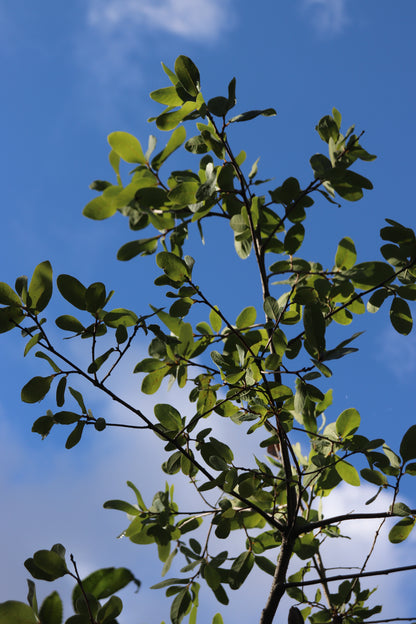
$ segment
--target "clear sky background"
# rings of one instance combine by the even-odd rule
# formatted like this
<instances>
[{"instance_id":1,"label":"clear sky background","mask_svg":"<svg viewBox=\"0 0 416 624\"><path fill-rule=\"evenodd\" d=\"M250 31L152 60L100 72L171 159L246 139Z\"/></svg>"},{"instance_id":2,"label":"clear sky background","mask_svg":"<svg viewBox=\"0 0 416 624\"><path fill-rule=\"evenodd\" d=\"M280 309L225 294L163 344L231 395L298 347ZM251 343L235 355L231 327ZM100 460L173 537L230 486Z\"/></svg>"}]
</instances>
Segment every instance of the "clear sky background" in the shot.
<instances>
[{"instance_id":1,"label":"clear sky background","mask_svg":"<svg viewBox=\"0 0 416 624\"><path fill-rule=\"evenodd\" d=\"M153 290L154 258L121 264L115 257L119 246L136 237L120 216L98 224L81 217L82 208L94 195L87 187L93 179L111 179L106 136L115 129L135 133L146 146L149 133L157 134L161 146L167 139L145 121L161 109L147 96L151 90L168 85L159 62L172 66L179 53L190 56L200 68L205 98L225 94L229 79L237 77L237 112L274 106L278 116L238 125L228 134L237 152L244 147L250 164L260 156L260 178L274 177L273 189L291 174L305 185L311 180L310 155L326 149L313 127L334 106L342 112L345 128L354 123L365 132L362 144L379 158L360 169L375 185L360 203L345 203L340 209L323 201L315 206L313 224L300 254L332 266L337 241L349 235L356 243L360 261L379 258L379 230L387 216L414 228L416 224L413 193L415 129L415 2L408 0L395 3L384 0L307 0L250 2L246 0L74 0L67 2L0 1L0 33L3 191L0 252L1 280L13 284L17 275L30 274L38 263L49 258L56 274L69 272L86 284L101 280L116 291L114 303L146 314L148 302L164 305L162 294ZM122 594L126 607L124 624L158 624L164 617L168 622L169 602L146 588L159 580L160 565L151 547L137 547L116 537L127 524L122 514L101 509L105 499L129 497L125 480L135 481L148 500L165 482L158 472L163 456L158 441L112 430L99 434L89 430L81 444L70 452L63 449L65 436L54 432L45 442L30 431L33 420L54 405L21 405L20 388L33 374L41 374L39 360L22 359L23 345L15 335L0 336L0 482L2 505L0 516L0 601L26 598L26 573L22 562L35 551L61 541L75 556L84 575L100 566L127 565L144 583L137 596L129 587ZM334 367L334 405L329 416L332 420L346 407L354 406L361 412L364 435L386 438L397 449L404 431L415 422L416 333L404 338L392 330L386 309L375 316L359 318L354 331L367 330L356 345L362 350ZM232 245L231 233L220 236L214 227L207 230L205 249L197 241L188 248L198 259L196 278L209 296L224 305L231 318L252 302L253 294L247 285L255 274L255 263L238 261L235 255L210 257L210 250ZM258 575L248 592L235 596L228 610L215 605L207 589L199 624L208 624L217 610L225 612L225 622L256 621L269 589L269 577ZM396 575L378 583L387 616L416 617L416 601L410 588L416 576ZM411 538L400 546L381 545L370 568L416 563L415 539ZM150 415L154 401L138 395L139 379L120 374L113 386ZM361 556L372 535L370 524L353 528L356 547L349 542L342 557ZM344 488L327 513L359 509L362 502L353 488ZM91 394L91 408L109 419L126 419L114 406ZM156 402L168 402L186 410L186 397L174 389L167 397L158 395ZM415 507L414 482L405 483L402 499ZM145 345L138 342L128 364L132 366L145 354ZM49 315L70 312L58 295ZM65 347L82 362L88 357L72 342ZM39 593L44 596L53 587L39 581ZM220 434L228 435L223 422L219 422ZM252 452L243 440L241 453ZM368 485L363 501L373 492Z\"/></svg>"}]
</instances>

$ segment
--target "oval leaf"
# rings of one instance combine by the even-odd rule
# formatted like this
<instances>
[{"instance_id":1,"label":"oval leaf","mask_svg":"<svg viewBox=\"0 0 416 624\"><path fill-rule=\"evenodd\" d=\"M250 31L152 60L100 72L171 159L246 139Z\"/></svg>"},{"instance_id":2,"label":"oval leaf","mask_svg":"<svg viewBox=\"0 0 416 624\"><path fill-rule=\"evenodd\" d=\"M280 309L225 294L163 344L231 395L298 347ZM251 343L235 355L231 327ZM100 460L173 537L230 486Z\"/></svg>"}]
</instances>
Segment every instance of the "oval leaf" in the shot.
<instances>
[{"instance_id":1,"label":"oval leaf","mask_svg":"<svg viewBox=\"0 0 416 624\"><path fill-rule=\"evenodd\" d=\"M35 269L30 283L28 292L31 302L31 307L38 312L42 311L48 304L52 294L52 267L48 260L38 265Z\"/></svg>"},{"instance_id":2,"label":"oval leaf","mask_svg":"<svg viewBox=\"0 0 416 624\"><path fill-rule=\"evenodd\" d=\"M340 437L345 438L349 434L354 431L359 427L361 419L360 415L356 409L352 408L348 408L341 413L338 418L336 422L336 431Z\"/></svg>"},{"instance_id":3,"label":"oval leaf","mask_svg":"<svg viewBox=\"0 0 416 624\"><path fill-rule=\"evenodd\" d=\"M114 152L120 156L124 160L129 163L145 164L146 160L140 143L138 139L132 135L126 132L117 131L112 133L108 137L108 141Z\"/></svg>"},{"instance_id":4,"label":"oval leaf","mask_svg":"<svg viewBox=\"0 0 416 624\"><path fill-rule=\"evenodd\" d=\"M86 293L86 287L74 277L64 274L58 276L57 281L57 285L60 293L69 303L81 310L86 310L86 303L85 299Z\"/></svg>"},{"instance_id":5,"label":"oval leaf","mask_svg":"<svg viewBox=\"0 0 416 624\"><path fill-rule=\"evenodd\" d=\"M198 96L200 81L200 75L198 69L189 57L181 55L175 60L175 72L182 86L188 94L194 97Z\"/></svg>"},{"instance_id":6,"label":"oval leaf","mask_svg":"<svg viewBox=\"0 0 416 624\"><path fill-rule=\"evenodd\" d=\"M389 533L389 541L393 543L399 543L403 541L408 537L411 532L416 521L416 518L406 517L401 520L393 527Z\"/></svg>"},{"instance_id":7,"label":"oval leaf","mask_svg":"<svg viewBox=\"0 0 416 624\"><path fill-rule=\"evenodd\" d=\"M62 620L63 612L63 607L61 599L58 593L55 591L46 597L41 606L39 613L39 618L42 623L49 624L61 624Z\"/></svg>"},{"instance_id":8,"label":"oval leaf","mask_svg":"<svg viewBox=\"0 0 416 624\"><path fill-rule=\"evenodd\" d=\"M47 377L43 377L37 376L31 379L23 388L21 392L21 401L28 403L33 403L41 401L45 397L49 390L54 376L52 375Z\"/></svg>"},{"instance_id":9,"label":"oval leaf","mask_svg":"<svg viewBox=\"0 0 416 624\"><path fill-rule=\"evenodd\" d=\"M404 462L406 462L411 459L416 459L416 425L412 425L406 432L403 437L400 446L400 454Z\"/></svg>"},{"instance_id":10,"label":"oval leaf","mask_svg":"<svg viewBox=\"0 0 416 624\"><path fill-rule=\"evenodd\" d=\"M356 469L352 465L347 462L342 460L335 463L335 467L336 471L341 478L347 483L354 486L360 486L360 478L358 473Z\"/></svg>"},{"instance_id":11,"label":"oval leaf","mask_svg":"<svg viewBox=\"0 0 416 624\"><path fill-rule=\"evenodd\" d=\"M169 252L162 252L157 255L156 260L158 266L163 269L167 276L174 281L183 282L189 275L188 268L184 261L180 258L174 254Z\"/></svg>"},{"instance_id":12,"label":"oval leaf","mask_svg":"<svg viewBox=\"0 0 416 624\"><path fill-rule=\"evenodd\" d=\"M10 600L0 604L0 624L38 624L39 622L36 614L30 606L24 603Z\"/></svg>"},{"instance_id":13,"label":"oval leaf","mask_svg":"<svg viewBox=\"0 0 416 624\"><path fill-rule=\"evenodd\" d=\"M413 323L411 312L408 304L405 300L398 297L394 297L391 304L390 313L390 320L395 330L399 333L403 335L408 335L412 329Z\"/></svg>"},{"instance_id":14,"label":"oval leaf","mask_svg":"<svg viewBox=\"0 0 416 624\"><path fill-rule=\"evenodd\" d=\"M21 302L19 297L11 287L7 283L0 282L0 304L5 305L9 305L13 306L15 305L20 306Z\"/></svg>"}]
</instances>

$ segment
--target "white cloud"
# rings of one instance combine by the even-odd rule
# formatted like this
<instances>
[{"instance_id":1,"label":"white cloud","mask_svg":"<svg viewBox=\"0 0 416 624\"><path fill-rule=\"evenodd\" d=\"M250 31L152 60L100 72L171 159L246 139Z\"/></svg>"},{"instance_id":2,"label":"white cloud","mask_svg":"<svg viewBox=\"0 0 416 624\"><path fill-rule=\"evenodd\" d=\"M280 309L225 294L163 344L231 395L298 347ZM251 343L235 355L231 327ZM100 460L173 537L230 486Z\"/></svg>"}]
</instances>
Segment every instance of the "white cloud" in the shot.
<instances>
[{"instance_id":1,"label":"white cloud","mask_svg":"<svg viewBox=\"0 0 416 624\"><path fill-rule=\"evenodd\" d=\"M338 569L340 567L358 567L352 572L358 572L370 551L375 534L381 523L380 519L346 521L340 524L341 533L352 539L327 539L324 550L323 560L326 567L335 567L329 575L348 574L348 570ZM412 609L412 599L408 594L407 588L415 581L415 571L365 578L361 580L361 588L378 588L371 600L371 605L380 604L384 607L382 613L384 617L405 617ZM365 501L370 499L377 491L376 487L363 484L358 488L343 484L322 502L325 518L352 512L357 513L368 513L386 511L391 503L391 495L383 491L371 505L366 506ZM399 519L395 518L386 521L381 530L372 555L366 567L366 572L414 564L414 545L416 536L413 532L404 543L396 545L388 541L388 532ZM338 582L331 585L330 589L335 592ZM400 501L406 502L401 495Z\"/></svg>"},{"instance_id":2,"label":"white cloud","mask_svg":"<svg viewBox=\"0 0 416 624\"><path fill-rule=\"evenodd\" d=\"M346 0L303 0L303 8L307 16L311 16L312 23L319 33L327 35L332 35L340 33L346 26L349 22L346 10Z\"/></svg>"},{"instance_id":3,"label":"white cloud","mask_svg":"<svg viewBox=\"0 0 416 624\"><path fill-rule=\"evenodd\" d=\"M138 38L144 33L136 28L157 29L182 37L199 41L217 39L221 32L229 22L228 1L204 0L90 0L87 17L88 23L92 28L106 32L116 31L120 29L134 29Z\"/></svg>"},{"instance_id":4,"label":"white cloud","mask_svg":"<svg viewBox=\"0 0 416 624\"><path fill-rule=\"evenodd\" d=\"M232 0L87 0L84 21L74 40L75 52L81 71L85 76L82 86L86 102L85 111L90 108L95 121L122 116L121 111L132 105L135 111L142 95L141 91L145 71L155 71L155 58L169 63L174 45L192 45L201 47L215 43L223 33L233 27L236 17L232 9Z\"/></svg>"}]
</instances>

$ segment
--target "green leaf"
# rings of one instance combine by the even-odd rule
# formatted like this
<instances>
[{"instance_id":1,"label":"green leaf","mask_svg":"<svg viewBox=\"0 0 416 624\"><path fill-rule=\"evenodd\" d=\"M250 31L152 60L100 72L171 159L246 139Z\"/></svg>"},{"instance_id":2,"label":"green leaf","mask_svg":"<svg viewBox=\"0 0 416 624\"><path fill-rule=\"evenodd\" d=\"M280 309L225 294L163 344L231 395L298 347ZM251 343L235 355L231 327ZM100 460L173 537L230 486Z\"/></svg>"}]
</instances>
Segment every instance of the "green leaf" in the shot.
<instances>
[{"instance_id":1,"label":"green leaf","mask_svg":"<svg viewBox=\"0 0 416 624\"><path fill-rule=\"evenodd\" d=\"M390 311L390 320L395 330L399 333L403 335L407 335L412 331L413 322L411 313L410 308L408 304L405 300L398 297L394 297L391 304Z\"/></svg>"},{"instance_id":2,"label":"green leaf","mask_svg":"<svg viewBox=\"0 0 416 624\"><path fill-rule=\"evenodd\" d=\"M256 310L253 306L249 306L244 309L239 315L236 320L236 325L238 329L247 328L254 324L256 319L257 314Z\"/></svg>"},{"instance_id":3,"label":"green leaf","mask_svg":"<svg viewBox=\"0 0 416 624\"><path fill-rule=\"evenodd\" d=\"M97 621L101 624L114 624L114 619L121 613L123 606L121 599L117 596L112 596L99 610L97 614Z\"/></svg>"},{"instance_id":4,"label":"green leaf","mask_svg":"<svg viewBox=\"0 0 416 624\"><path fill-rule=\"evenodd\" d=\"M21 392L21 401L28 403L33 403L41 401L45 397L49 390L53 379L54 379L54 375L46 377L37 376L31 379L23 388Z\"/></svg>"},{"instance_id":5,"label":"green leaf","mask_svg":"<svg viewBox=\"0 0 416 624\"><path fill-rule=\"evenodd\" d=\"M32 432L40 434L42 436L42 440L46 438L55 423L54 416L51 414L46 414L48 415L42 416L35 421L32 427Z\"/></svg>"},{"instance_id":6,"label":"green leaf","mask_svg":"<svg viewBox=\"0 0 416 624\"><path fill-rule=\"evenodd\" d=\"M156 261L158 266L163 269L167 276L174 281L183 283L189 276L189 271L187 266L183 260L176 255L172 253L168 252L160 252L156 257Z\"/></svg>"},{"instance_id":7,"label":"green leaf","mask_svg":"<svg viewBox=\"0 0 416 624\"><path fill-rule=\"evenodd\" d=\"M106 301L106 291L105 286L102 282L97 282L90 285L87 289L85 295L85 299L87 311L94 314L104 306Z\"/></svg>"},{"instance_id":8,"label":"green leaf","mask_svg":"<svg viewBox=\"0 0 416 624\"><path fill-rule=\"evenodd\" d=\"M185 144L185 149L190 152L194 154L203 154L207 153L209 149L207 144L201 135L197 135L189 139Z\"/></svg>"},{"instance_id":9,"label":"green leaf","mask_svg":"<svg viewBox=\"0 0 416 624\"><path fill-rule=\"evenodd\" d=\"M399 502L400 503L395 503L393 506L392 513L397 515L400 516L406 516L411 515L411 511L409 507L403 503Z\"/></svg>"},{"instance_id":10,"label":"green leaf","mask_svg":"<svg viewBox=\"0 0 416 624\"><path fill-rule=\"evenodd\" d=\"M161 130L166 131L172 130L177 127L179 123L183 121L185 117L191 113L195 110L196 106L195 102L191 101L188 101L178 110L163 113L157 117L156 122L157 127Z\"/></svg>"},{"instance_id":11,"label":"green leaf","mask_svg":"<svg viewBox=\"0 0 416 624\"><path fill-rule=\"evenodd\" d=\"M111 509L115 510L122 511L130 515L137 516L141 511L129 503L125 501L119 500L109 500L104 503L103 506L106 509Z\"/></svg>"},{"instance_id":12,"label":"green leaf","mask_svg":"<svg viewBox=\"0 0 416 624\"><path fill-rule=\"evenodd\" d=\"M399 543L405 540L410 534L416 522L416 518L410 517L406 517L401 520L390 530L388 538L391 543Z\"/></svg>"},{"instance_id":13,"label":"green leaf","mask_svg":"<svg viewBox=\"0 0 416 624\"><path fill-rule=\"evenodd\" d=\"M305 331L305 337L309 344L320 353L325 350L325 321L321 310L320 305L316 304L311 306L305 306L303 320Z\"/></svg>"},{"instance_id":14,"label":"green leaf","mask_svg":"<svg viewBox=\"0 0 416 624\"><path fill-rule=\"evenodd\" d=\"M168 430L173 431L178 431L182 429L183 425L181 417L179 412L175 408L168 404L157 404L154 408L154 412L156 417L161 424Z\"/></svg>"},{"instance_id":15,"label":"green leaf","mask_svg":"<svg viewBox=\"0 0 416 624\"><path fill-rule=\"evenodd\" d=\"M370 297L367 303L367 308L368 312L373 313L377 312L380 308L383 303L389 295L389 290L383 288L373 292Z\"/></svg>"},{"instance_id":16,"label":"green leaf","mask_svg":"<svg viewBox=\"0 0 416 624\"><path fill-rule=\"evenodd\" d=\"M57 423L65 425L72 424L76 422L80 419L80 415L73 412L65 411L61 411L54 414L54 419Z\"/></svg>"},{"instance_id":17,"label":"green leaf","mask_svg":"<svg viewBox=\"0 0 416 624\"><path fill-rule=\"evenodd\" d=\"M359 475L356 469L346 461L342 460L335 463L335 467L336 471L341 478L347 483L354 486L360 486L360 480Z\"/></svg>"},{"instance_id":18,"label":"green leaf","mask_svg":"<svg viewBox=\"0 0 416 624\"><path fill-rule=\"evenodd\" d=\"M223 619L220 613L218 613L214 615L212 622L212 624L224 624L223 621Z\"/></svg>"},{"instance_id":19,"label":"green leaf","mask_svg":"<svg viewBox=\"0 0 416 624\"><path fill-rule=\"evenodd\" d=\"M31 302L31 308L35 309L37 312L41 312L48 304L52 295L52 267L48 260L38 265L35 269L30 283L28 292Z\"/></svg>"},{"instance_id":20,"label":"green leaf","mask_svg":"<svg viewBox=\"0 0 416 624\"><path fill-rule=\"evenodd\" d=\"M21 306L21 302L19 297L15 291L6 283L0 282L0 304L5 305L17 306Z\"/></svg>"},{"instance_id":21,"label":"green leaf","mask_svg":"<svg viewBox=\"0 0 416 624\"><path fill-rule=\"evenodd\" d=\"M272 576L274 576L276 568L276 564L271 561L268 558L258 555L256 556L255 556L254 560L258 567L263 571Z\"/></svg>"},{"instance_id":22,"label":"green leaf","mask_svg":"<svg viewBox=\"0 0 416 624\"><path fill-rule=\"evenodd\" d=\"M61 373L61 370L49 356L45 353L41 351L37 351L35 354L35 357L46 360L50 365L54 371L54 372L59 373Z\"/></svg>"},{"instance_id":23,"label":"green leaf","mask_svg":"<svg viewBox=\"0 0 416 624\"><path fill-rule=\"evenodd\" d=\"M321 119L316 127L316 129L320 136L322 140L328 143L331 137L335 142L338 140L339 132L339 128L337 123L330 115L326 115Z\"/></svg>"},{"instance_id":24,"label":"green leaf","mask_svg":"<svg viewBox=\"0 0 416 624\"><path fill-rule=\"evenodd\" d=\"M27 578L28 587L28 591L27 600L29 604L35 612L37 615L38 611L38 606L36 592L36 588L35 584L32 580L28 579Z\"/></svg>"},{"instance_id":25,"label":"green leaf","mask_svg":"<svg viewBox=\"0 0 416 624\"><path fill-rule=\"evenodd\" d=\"M103 220L109 218L114 215L117 211L117 205L108 197L101 195L102 196L96 197L86 204L83 210L82 214L86 217L95 220Z\"/></svg>"},{"instance_id":26,"label":"green leaf","mask_svg":"<svg viewBox=\"0 0 416 624\"><path fill-rule=\"evenodd\" d=\"M171 620L172 624L180 624L186 614L189 607L191 603L191 597L189 592L187 588L183 588L175 597L172 603L170 613Z\"/></svg>"},{"instance_id":27,"label":"green leaf","mask_svg":"<svg viewBox=\"0 0 416 624\"><path fill-rule=\"evenodd\" d=\"M305 233L305 229L301 223L297 223L288 230L284 239L284 250L287 254L292 255L299 249L303 241Z\"/></svg>"},{"instance_id":28,"label":"green leaf","mask_svg":"<svg viewBox=\"0 0 416 624\"><path fill-rule=\"evenodd\" d=\"M222 96L219 96L212 98L208 101L207 106L209 112L216 116L221 117L225 116L229 109L229 99Z\"/></svg>"},{"instance_id":29,"label":"green leaf","mask_svg":"<svg viewBox=\"0 0 416 624\"><path fill-rule=\"evenodd\" d=\"M60 293L69 303L81 310L86 310L86 303L85 299L86 293L86 289L80 281L69 275L62 274L57 277L57 285Z\"/></svg>"},{"instance_id":30,"label":"green leaf","mask_svg":"<svg viewBox=\"0 0 416 624\"><path fill-rule=\"evenodd\" d=\"M359 427L361 419L360 415L356 409L352 408L348 408L341 413L337 419L336 424L336 430L338 434L341 438L344 438L355 431Z\"/></svg>"},{"instance_id":31,"label":"green leaf","mask_svg":"<svg viewBox=\"0 0 416 624\"><path fill-rule=\"evenodd\" d=\"M182 100L179 96L174 85L169 87L161 88L151 92L150 97L155 101L170 107L176 107L182 105Z\"/></svg>"},{"instance_id":32,"label":"green leaf","mask_svg":"<svg viewBox=\"0 0 416 624\"><path fill-rule=\"evenodd\" d=\"M222 321L221 316L217 313L218 307L216 306L215 305L213 310L212 308L209 314L209 320L212 328L215 333L219 333L222 325Z\"/></svg>"},{"instance_id":33,"label":"green leaf","mask_svg":"<svg viewBox=\"0 0 416 624\"><path fill-rule=\"evenodd\" d=\"M354 266L357 256L357 255L354 243L350 237L344 237L340 242L338 246L335 258L335 265L337 268L346 270L350 269Z\"/></svg>"},{"instance_id":34,"label":"green leaf","mask_svg":"<svg viewBox=\"0 0 416 624\"><path fill-rule=\"evenodd\" d=\"M383 282L387 282L394 277L394 270L392 266L386 263L376 261L372 262L366 262L356 265L351 269L345 272L344 275L349 278L355 287L365 290L379 285Z\"/></svg>"},{"instance_id":35,"label":"green leaf","mask_svg":"<svg viewBox=\"0 0 416 624\"><path fill-rule=\"evenodd\" d=\"M387 486L387 479L385 475L379 471L368 469L370 468L365 468L360 471L361 476L367 481L376 485L381 486Z\"/></svg>"},{"instance_id":36,"label":"green leaf","mask_svg":"<svg viewBox=\"0 0 416 624\"><path fill-rule=\"evenodd\" d=\"M200 75L198 69L189 57L181 55L175 60L175 72L182 86L188 94L195 98L198 94L200 89Z\"/></svg>"},{"instance_id":37,"label":"green leaf","mask_svg":"<svg viewBox=\"0 0 416 624\"><path fill-rule=\"evenodd\" d=\"M112 132L108 137L108 141L114 152L120 156L125 162L132 163L145 164L146 160L140 143L138 139L132 135L126 132L116 131L118 132Z\"/></svg>"},{"instance_id":38,"label":"green leaf","mask_svg":"<svg viewBox=\"0 0 416 624\"><path fill-rule=\"evenodd\" d=\"M289 624L304 624L304 619L302 613L297 607L293 606L291 606L289 610L288 623ZM316 620L313 621L316 622Z\"/></svg>"},{"instance_id":39,"label":"green leaf","mask_svg":"<svg viewBox=\"0 0 416 624\"><path fill-rule=\"evenodd\" d=\"M152 238L138 239L140 240L131 241L125 244L118 250L117 255L117 259L121 261L127 261L131 259L140 254L140 255L144 256L153 254L156 250L158 245L158 237L150 237Z\"/></svg>"},{"instance_id":40,"label":"green leaf","mask_svg":"<svg viewBox=\"0 0 416 624\"><path fill-rule=\"evenodd\" d=\"M139 584L130 570L123 567L118 568L112 567L108 567L97 570L82 580L83 587L85 592L92 595L98 600L106 598L122 589L132 581ZM74 607L79 599L82 598L82 592L78 584L76 585L72 594L72 600Z\"/></svg>"},{"instance_id":41,"label":"green leaf","mask_svg":"<svg viewBox=\"0 0 416 624\"><path fill-rule=\"evenodd\" d=\"M39 624L39 620L36 615L36 614L30 606L21 602L10 600L0 604L0 624Z\"/></svg>"},{"instance_id":42,"label":"green leaf","mask_svg":"<svg viewBox=\"0 0 416 624\"><path fill-rule=\"evenodd\" d=\"M77 318L70 315L62 315L55 320L56 325L62 330L74 332L79 334L83 332L85 328L81 322Z\"/></svg>"},{"instance_id":43,"label":"green leaf","mask_svg":"<svg viewBox=\"0 0 416 624\"><path fill-rule=\"evenodd\" d=\"M408 461L416 458L416 425L412 425L406 432L403 437L400 446L400 454L404 462Z\"/></svg>"},{"instance_id":44,"label":"green leaf","mask_svg":"<svg viewBox=\"0 0 416 624\"><path fill-rule=\"evenodd\" d=\"M24 315L21 309L14 306L9 306L0 309L0 333L4 333L13 329L24 319Z\"/></svg>"},{"instance_id":45,"label":"green leaf","mask_svg":"<svg viewBox=\"0 0 416 624\"><path fill-rule=\"evenodd\" d=\"M186 131L184 126L180 126L174 130L169 139L167 144L163 150L152 159L151 165L153 169L158 170L171 154L181 146L185 140L186 136Z\"/></svg>"},{"instance_id":46,"label":"green leaf","mask_svg":"<svg viewBox=\"0 0 416 624\"><path fill-rule=\"evenodd\" d=\"M66 441L65 448L70 449L77 445L81 439L83 431L85 424L85 422L78 422L75 427L73 431L71 432Z\"/></svg>"},{"instance_id":47,"label":"green leaf","mask_svg":"<svg viewBox=\"0 0 416 624\"><path fill-rule=\"evenodd\" d=\"M63 612L63 607L61 599L58 593L55 591L46 597L42 604L40 608L39 614L40 622L43 624L61 624L62 620Z\"/></svg>"},{"instance_id":48,"label":"green leaf","mask_svg":"<svg viewBox=\"0 0 416 624\"><path fill-rule=\"evenodd\" d=\"M131 327L135 326L138 322L138 318L136 314L132 311L127 309L122 308L118 308L112 310L104 315L103 320L105 324L109 327L116 328L120 326L126 327Z\"/></svg>"},{"instance_id":49,"label":"green leaf","mask_svg":"<svg viewBox=\"0 0 416 624\"><path fill-rule=\"evenodd\" d=\"M277 114L275 108L269 108L261 110L254 110L243 113L236 116L230 119L228 123L240 122L247 121L255 118L261 115L266 117L273 116Z\"/></svg>"},{"instance_id":50,"label":"green leaf","mask_svg":"<svg viewBox=\"0 0 416 624\"><path fill-rule=\"evenodd\" d=\"M141 388L142 392L146 394L154 394L158 390L165 375L168 373L169 369L167 366L164 366L150 373L144 377Z\"/></svg>"},{"instance_id":51,"label":"green leaf","mask_svg":"<svg viewBox=\"0 0 416 624\"><path fill-rule=\"evenodd\" d=\"M80 407L83 414L86 414L87 412L83 399L82 394L78 391L71 387L69 387L69 390L71 394L77 402Z\"/></svg>"},{"instance_id":52,"label":"green leaf","mask_svg":"<svg viewBox=\"0 0 416 624\"><path fill-rule=\"evenodd\" d=\"M230 583L230 588L234 590L239 589L244 582L251 571L254 564L255 558L253 552L245 551L238 556L234 561L231 568L233 579Z\"/></svg>"},{"instance_id":53,"label":"green leaf","mask_svg":"<svg viewBox=\"0 0 416 624\"><path fill-rule=\"evenodd\" d=\"M50 580L54 580L63 576L69 573L64 559L58 554L52 550L41 550L34 553L33 557L33 561L36 566L50 576Z\"/></svg>"}]
</instances>

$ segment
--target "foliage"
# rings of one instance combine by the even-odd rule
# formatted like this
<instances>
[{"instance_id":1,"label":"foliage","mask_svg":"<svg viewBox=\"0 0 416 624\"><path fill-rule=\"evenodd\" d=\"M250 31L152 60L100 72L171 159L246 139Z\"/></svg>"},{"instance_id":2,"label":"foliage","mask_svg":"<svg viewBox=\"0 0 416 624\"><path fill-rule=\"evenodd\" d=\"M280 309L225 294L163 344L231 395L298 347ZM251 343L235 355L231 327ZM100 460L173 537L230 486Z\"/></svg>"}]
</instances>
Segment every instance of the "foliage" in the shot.
<instances>
[{"instance_id":1,"label":"foliage","mask_svg":"<svg viewBox=\"0 0 416 624\"><path fill-rule=\"evenodd\" d=\"M332 401L332 391L323 392L319 385L333 374L337 360L355 352L360 332L348 333L336 345L331 327L352 325L357 315L389 306L391 323L396 331L406 336L412 329L411 303L416 299L416 240L413 230L389 218L381 231L383 260L358 262L354 242L345 236L336 247L334 266L326 268L317 260L298 256L315 201L358 201L373 184L354 169L358 162L376 158L364 149L353 127L341 131L341 114L335 109L320 120L316 128L329 153L311 156L312 180L304 186L293 176L267 192L260 191L270 181L258 179L258 160L245 172L246 153L235 154L227 136L233 125L276 113L273 108L231 114L236 104L236 80L230 81L227 94L204 100L198 69L188 57L179 56L173 71L162 65L171 84L150 93L153 100L166 108L150 121L171 134L164 148L154 155L156 138L150 135L146 152L137 138L123 131L108 135L113 181L95 180L90 187L99 193L84 207L84 215L98 221L119 213L127 218L132 231L143 231L146 236L126 242L117 253L121 261L154 254L160 273L154 282L172 302L169 308L136 311L110 307L112 293L101 281L87 286L71 275L57 276L57 290L73 309L54 321L64 335L87 341L92 358L85 371L51 340L43 314L52 296L52 268L48 261L37 265L31 280L19 276L14 288L0 283L0 332L18 329L26 341L24 356L36 346L35 355L50 367L24 384L21 399L34 404L54 393L57 410L49 409L33 423L33 431L46 438L55 426L71 426L65 447L78 445L86 429L118 426L93 415L81 393L67 381L80 377L131 412L162 441L166 455L161 470L170 476L182 471L201 498L206 510L182 515L169 484L156 493L151 504L146 504L136 486L129 482L135 501L110 500L103 506L127 513L129 522L124 534L135 544L155 544L166 576L175 557L183 557L181 576L164 579L153 588L163 589L171 600L170 617L172 624L196 622L200 584L208 587L220 604L228 604L230 591L242 588L255 565L271 578L271 592L260 618L261 624L271 623L285 593L293 600L288 622L362 622L382 609L367 604L372 591L360 588L368 558L359 572L329 578L320 553L325 539L342 537L339 524L348 519L401 517L388 535L392 543L404 541L414 527L416 512L397 500L402 479L416 473L416 424L404 433L397 455L382 439L371 440L358 433L361 417L355 407L344 410L332 423L324 416ZM209 300L196 277L199 261L184 253L187 240L197 232L202 237L207 218L232 229L235 250L242 261L254 254L263 300L256 299L234 319L227 318L221 302ZM123 605L115 593L135 577L126 569L99 570L83 581L66 567L63 546L57 545L49 551L38 551L25 565L34 578L50 581L68 573L75 578L74 613L65 623L115 623ZM137 338L148 341L148 355L134 366L133 373L142 375L141 392L154 395L165 381L189 389L193 412L186 415L170 404L158 403L151 417L110 390L107 380ZM391 505L385 512L324 518L319 503L343 482L358 487L363 480L378 486L378 492L391 492ZM33 581L29 581L29 605L10 601L0 605L0 624L25 621L58 624L62 621L62 605L56 591L48 597L38 611ZM235 424L235 436L254 433L255 464L236 465L233 449L214 432L219 417ZM197 168L166 171L166 162L181 146L198 160ZM225 541L233 530L242 534L246 543L239 553L218 550L212 536ZM127 182L122 182L121 160L134 166ZM299 569L288 576L289 561L297 558ZM329 579L341 581L336 590L329 590ZM196 125L197 134L189 137L185 129ZM222 623L221 614L215 615L213 624Z\"/></svg>"}]
</instances>

